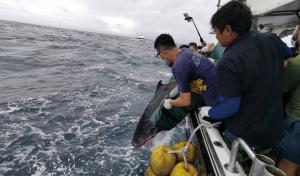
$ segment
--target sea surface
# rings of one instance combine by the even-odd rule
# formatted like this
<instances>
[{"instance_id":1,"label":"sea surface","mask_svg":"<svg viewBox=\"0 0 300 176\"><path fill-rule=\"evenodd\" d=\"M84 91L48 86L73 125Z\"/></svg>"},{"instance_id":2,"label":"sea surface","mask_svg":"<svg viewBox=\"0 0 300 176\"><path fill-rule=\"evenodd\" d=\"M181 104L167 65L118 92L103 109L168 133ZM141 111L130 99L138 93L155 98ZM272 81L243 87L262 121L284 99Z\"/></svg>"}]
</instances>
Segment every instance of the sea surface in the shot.
<instances>
[{"instance_id":1,"label":"sea surface","mask_svg":"<svg viewBox=\"0 0 300 176\"><path fill-rule=\"evenodd\" d=\"M34 25L4 21L0 21L0 175L9 176L45 175L50 176L58 175L137 176L142 175L148 163L150 152L156 146L163 144L170 144L180 133L180 128L159 134L151 143L140 149L134 149L131 145L131 140L134 130L141 115L154 94L157 82L161 80L167 81L171 76L170 69L159 59L154 57L156 53L153 47L153 41L146 40L142 41L132 38Z\"/></svg>"}]
</instances>

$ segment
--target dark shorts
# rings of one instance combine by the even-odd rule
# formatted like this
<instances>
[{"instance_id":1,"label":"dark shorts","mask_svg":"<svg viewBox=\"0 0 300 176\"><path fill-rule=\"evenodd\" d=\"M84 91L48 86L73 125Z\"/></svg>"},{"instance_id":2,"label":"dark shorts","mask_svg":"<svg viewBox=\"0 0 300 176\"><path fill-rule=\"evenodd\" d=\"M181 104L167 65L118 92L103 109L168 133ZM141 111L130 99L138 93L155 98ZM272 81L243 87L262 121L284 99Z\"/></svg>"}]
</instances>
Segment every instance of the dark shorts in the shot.
<instances>
[{"instance_id":1,"label":"dark shorts","mask_svg":"<svg viewBox=\"0 0 300 176\"><path fill-rule=\"evenodd\" d=\"M281 158L283 158L298 164L300 164L300 121L290 118L285 119L286 125L285 135L275 148L275 153Z\"/></svg>"}]
</instances>

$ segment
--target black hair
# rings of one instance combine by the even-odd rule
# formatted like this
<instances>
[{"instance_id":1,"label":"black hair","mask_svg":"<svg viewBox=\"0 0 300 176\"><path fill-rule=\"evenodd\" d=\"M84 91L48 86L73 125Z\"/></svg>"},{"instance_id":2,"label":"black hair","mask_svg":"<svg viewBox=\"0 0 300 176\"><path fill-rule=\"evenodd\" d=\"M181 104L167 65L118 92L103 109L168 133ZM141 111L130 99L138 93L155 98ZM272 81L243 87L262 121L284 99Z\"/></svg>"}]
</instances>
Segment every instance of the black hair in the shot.
<instances>
[{"instance_id":1,"label":"black hair","mask_svg":"<svg viewBox=\"0 0 300 176\"><path fill-rule=\"evenodd\" d=\"M229 25L232 29L232 30L240 35L241 35L249 31L250 31L252 23L252 14L250 8L246 5L241 2L235 1L230 1L220 8L212 17L210 22L212 27L219 29L222 33L226 25Z\"/></svg>"},{"instance_id":2,"label":"black hair","mask_svg":"<svg viewBox=\"0 0 300 176\"><path fill-rule=\"evenodd\" d=\"M187 45L190 46L192 46L196 48L197 48L197 44L195 42L191 42Z\"/></svg>"},{"instance_id":3,"label":"black hair","mask_svg":"<svg viewBox=\"0 0 300 176\"><path fill-rule=\"evenodd\" d=\"M185 44L179 46L180 49L185 48L189 48L189 46Z\"/></svg>"},{"instance_id":4,"label":"black hair","mask_svg":"<svg viewBox=\"0 0 300 176\"><path fill-rule=\"evenodd\" d=\"M160 49L162 48L167 49L171 49L176 47L176 45L174 41L174 40L171 35L167 34L160 34L156 39L154 43L154 48L156 49Z\"/></svg>"},{"instance_id":5,"label":"black hair","mask_svg":"<svg viewBox=\"0 0 300 176\"><path fill-rule=\"evenodd\" d=\"M200 45L196 48L200 49L204 48Z\"/></svg>"}]
</instances>

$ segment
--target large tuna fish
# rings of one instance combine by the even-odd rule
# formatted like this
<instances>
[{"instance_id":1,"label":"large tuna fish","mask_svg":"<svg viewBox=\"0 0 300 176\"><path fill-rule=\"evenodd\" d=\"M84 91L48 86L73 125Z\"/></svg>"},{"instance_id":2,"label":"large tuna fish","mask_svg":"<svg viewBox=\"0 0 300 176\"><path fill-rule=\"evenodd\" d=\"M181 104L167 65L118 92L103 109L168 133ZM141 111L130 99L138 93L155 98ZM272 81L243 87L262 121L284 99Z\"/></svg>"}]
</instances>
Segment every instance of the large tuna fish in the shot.
<instances>
[{"instance_id":1,"label":"large tuna fish","mask_svg":"<svg viewBox=\"0 0 300 176\"><path fill-rule=\"evenodd\" d=\"M135 147L140 147L146 143L157 134L160 130L161 129L156 128L151 121L151 117L156 110L160 107L163 99L175 88L176 84L175 82L171 82L167 84L163 84L161 83L162 81L160 80L157 85L156 91L154 96L146 108L139 121L134 133L132 141L132 145Z\"/></svg>"}]
</instances>

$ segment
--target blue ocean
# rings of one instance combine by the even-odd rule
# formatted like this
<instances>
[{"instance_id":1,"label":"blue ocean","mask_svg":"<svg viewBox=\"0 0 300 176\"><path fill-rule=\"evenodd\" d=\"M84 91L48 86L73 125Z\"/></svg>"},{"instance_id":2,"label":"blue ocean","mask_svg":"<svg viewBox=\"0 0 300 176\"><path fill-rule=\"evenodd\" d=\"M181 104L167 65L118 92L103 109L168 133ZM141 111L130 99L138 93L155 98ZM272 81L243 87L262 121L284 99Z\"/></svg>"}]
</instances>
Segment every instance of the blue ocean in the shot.
<instances>
[{"instance_id":1,"label":"blue ocean","mask_svg":"<svg viewBox=\"0 0 300 176\"><path fill-rule=\"evenodd\" d=\"M132 136L138 121L141 115L154 94L158 80L168 80L171 76L170 68L165 65L161 60L155 57L156 52L153 48L153 41L146 40L142 41L133 38L79 31L4 21L0 21L0 175L9 176L45 175L50 176L58 175L137 176L142 175L148 163L151 151L155 146L171 143L178 133L178 129L171 130L160 134L144 147L139 149L134 149L131 144Z\"/></svg>"}]
</instances>

